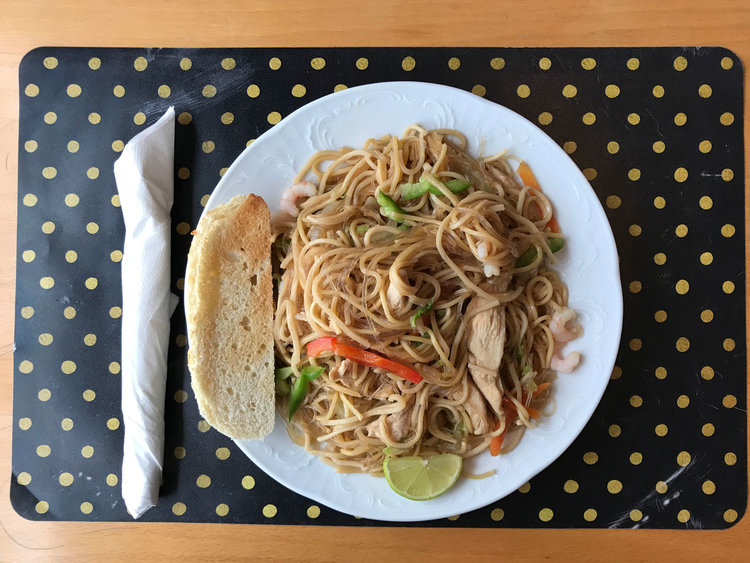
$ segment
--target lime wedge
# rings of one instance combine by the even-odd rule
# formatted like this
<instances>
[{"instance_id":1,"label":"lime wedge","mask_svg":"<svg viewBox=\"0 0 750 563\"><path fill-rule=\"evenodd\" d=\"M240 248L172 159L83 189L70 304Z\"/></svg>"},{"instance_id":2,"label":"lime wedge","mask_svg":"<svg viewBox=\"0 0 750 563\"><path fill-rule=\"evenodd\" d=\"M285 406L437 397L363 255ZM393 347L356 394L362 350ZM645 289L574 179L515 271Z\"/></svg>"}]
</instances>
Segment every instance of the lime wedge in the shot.
<instances>
[{"instance_id":1,"label":"lime wedge","mask_svg":"<svg viewBox=\"0 0 750 563\"><path fill-rule=\"evenodd\" d=\"M443 494L454 485L461 473L462 465L462 458L454 454L442 454L428 457L390 457L385 460L383 466L385 477L393 491L402 496L411 500L430 500Z\"/></svg>"}]
</instances>

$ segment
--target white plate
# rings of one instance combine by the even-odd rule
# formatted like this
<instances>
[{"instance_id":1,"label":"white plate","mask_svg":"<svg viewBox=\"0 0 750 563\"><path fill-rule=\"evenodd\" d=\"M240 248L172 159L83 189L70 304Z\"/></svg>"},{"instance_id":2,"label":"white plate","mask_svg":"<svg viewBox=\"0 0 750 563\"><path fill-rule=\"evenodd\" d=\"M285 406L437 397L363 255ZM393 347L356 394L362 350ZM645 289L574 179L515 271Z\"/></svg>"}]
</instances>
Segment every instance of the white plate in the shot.
<instances>
[{"instance_id":1,"label":"white plate","mask_svg":"<svg viewBox=\"0 0 750 563\"><path fill-rule=\"evenodd\" d=\"M583 362L572 374L560 374L554 386L555 414L542 420L537 429L526 432L519 446L509 454L493 458L486 452L467 465L475 473L496 469L496 475L481 480L461 479L450 491L437 499L421 502L409 501L393 493L384 479L361 474L341 474L290 442L280 415L271 435L262 441L237 441L238 445L257 466L286 487L317 502L350 515L389 521L417 521L452 516L485 506L507 496L554 461L576 438L594 411L606 387L616 357L622 325L622 295L616 247L605 213L587 180L561 148L535 125L508 109L461 90L434 84L407 82L390 82L356 87L321 98L297 110L260 137L242 153L224 175L206 205L207 211L237 195L251 192L262 196L274 214L281 194L307 159L316 151L346 146L360 147L367 138L402 133L407 126L416 122L427 128L457 128L467 135L471 151L476 154L483 139L486 155L506 148L515 156L527 161L554 205L557 219L566 237L566 246L560 255L559 271L570 290L570 305L577 311L585 334L567 347L582 352Z\"/></svg>"}]
</instances>

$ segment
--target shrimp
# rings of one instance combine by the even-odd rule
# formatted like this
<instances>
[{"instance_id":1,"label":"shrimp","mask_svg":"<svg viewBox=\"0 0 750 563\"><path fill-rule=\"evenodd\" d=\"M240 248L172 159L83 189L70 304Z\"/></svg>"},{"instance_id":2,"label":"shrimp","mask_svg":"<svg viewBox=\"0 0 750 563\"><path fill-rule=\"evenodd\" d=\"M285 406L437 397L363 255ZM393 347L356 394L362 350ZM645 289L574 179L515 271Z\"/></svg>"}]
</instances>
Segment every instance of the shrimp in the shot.
<instances>
[{"instance_id":1,"label":"shrimp","mask_svg":"<svg viewBox=\"0 0 750 563\"><path fill-rule=\"evenodd\" d=\"M553 314L549 327L556 342L568 342L579 337L581 332L580 326L576 324L567 325L577 317L575 311L566 306Z\"/></svg>"},{"instance_id":2,"label":"shrimp","mask_svg":"<svg viewBox=\"0 0 750 563\"><path fill-rule=\"evenodd\" d=\"M564 373L571 373L580 363L580 352L570 352L564 359L556 354L552 357L550 366L553 370Z\"/></svg>"},{"instance_id":3,"label":"shrimp","mask_svg":"<svg viewBox=\"0 0 750 563\"><path fill-rule=\"evenodd\" d=\"M296 205L296 200L302 197L311 197L317 193L317 189L315 185L307 181L294 184L285 190L282 195L280 201L280 207L282 211L294 217L298 216L298 209Z\"/></svg>"}]
</instances>

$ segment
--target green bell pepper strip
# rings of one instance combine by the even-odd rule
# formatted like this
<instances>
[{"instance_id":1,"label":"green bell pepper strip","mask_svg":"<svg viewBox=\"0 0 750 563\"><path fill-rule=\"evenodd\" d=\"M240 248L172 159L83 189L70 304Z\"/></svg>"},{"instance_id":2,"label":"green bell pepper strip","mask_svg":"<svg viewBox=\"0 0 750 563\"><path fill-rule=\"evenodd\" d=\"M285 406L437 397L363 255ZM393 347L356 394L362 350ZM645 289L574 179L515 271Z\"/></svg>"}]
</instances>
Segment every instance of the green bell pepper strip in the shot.
<instances>
[{"instance_id":1,"label":"green bell pepper strip","mask_svg":"<svg viewBox=\"0 0 750 563\"><path fill-rule=\"evenodd\" d=\"M443 195L442 191L425 179L420 179L419 183L406 183L401 186L401 199L406 200L416 199L429 191L431 193L438 196ZM444 182L445 187L453 193L459 193L464 191L472 185L470 181L461 179L454 179Z\"/></svg>"},{"instance_id":2,"label":"green bell pepper strip","mask_svg":"<svg viewBox=\"0 0 750 563\"><path fill-rule=\"evenodd\" d=\"M537 255L537 251L536 247L532 246L524 252L516 261L516 267L523 267L527 266L533 262ZM552 253L555 253L561 250L564 246L564 238L550 238L547 243Z\"/></svg>"},{"instance_id":3,"label":"green bell pepper strip","mask_svg":"<svg viewBox=\"0 0 750 563\"><path fill-rule=\"evenodd\" d=\"M407 215L407 213L397 205L393 199L378 189L376 196L377 203L381 206L380 210L381 214L393 220L398 223L402 223L404 219L403 215Z\"/></svg>"},{"instance_id":4,"label":"green bell pepper strip","mask_svg":"<svg viewBox=\"0 0 750 563\"><path fill-rule=\"evenodd\" d=\"M309 382L315 379L324 371L324 367L306 366L301 371L300 377L297 378L291 391L291 396L289 402L289 408L288 415L290 421L293 416L304 400L309 388Z\"/></svg>"}]
</instances>

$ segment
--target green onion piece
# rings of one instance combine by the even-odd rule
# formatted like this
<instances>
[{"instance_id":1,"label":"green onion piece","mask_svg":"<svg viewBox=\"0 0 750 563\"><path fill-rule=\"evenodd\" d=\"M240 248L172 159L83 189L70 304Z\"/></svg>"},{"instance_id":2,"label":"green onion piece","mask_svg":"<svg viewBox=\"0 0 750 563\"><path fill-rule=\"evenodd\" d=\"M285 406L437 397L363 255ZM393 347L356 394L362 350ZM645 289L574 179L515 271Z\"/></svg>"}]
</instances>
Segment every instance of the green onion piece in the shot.
<instances>
[{"instance_id":1,"label":"green onion piece","mask_svg":"<svg viewBox=\"0 0 750 563\"><path fill-rule=\"evenodd\" d=\"M407 214L398 206L394 200L380 190L378 190L376 194L376 201L381 206L380 210L381 214L393 220L398 223L402 223L404 220L403 215Z\"/></svg>"},{"instance_id":2,"label":"green onion piece","mask_svg":"<svg viewBox=\"0 0 750 563\"><path fill-rule=\"evenodd\" d=\"M563 248L565 243L563 238L554 238L548 238L548 245L552 253L556 253Z\"/></svg>"},{"instance_id":3,"label":"green onion piece","mask_svg":"<svg viewBox=\"0 0 750 563\"><path fill-rule=\"evenodd\" d=\"M433 305L433 301L431 298L426 306L423 306L418 309L415 314L411 317L410 322L412 327L415 327L415 324L418 318L422 316L423 314L427 313L432 309Z\"/></svg>"},{"instance_id":4,"label":"green onion piece","mask_svg":"<svg viewBox=\"0 0 750 563\"><path fill-rule=\"evenodd\" d=\"M302 377L306 377L309 381L315 380L319 375L323 373L325 367L307 366L301 370Z\"/></svg>"},{"instance_id":5,"label":"green onion piece","mask_svg":"<svg viewBox=\"0 0 750 563\"><path fill-rule=\"evenodd\" d=\"M285 396L289 394L291 390L291 387L287 380L293 373L293 369L287 365L286 367L282 367L275 370L275 390L277 395L281 396Z\"/></svg>"},{"instance_id":6,"label":"green onion piece","mask_svg":"<svg viewBox=\"0 0 750 563\"><path fill-rule=\"evenodd\" d=\"M365 234L370 227L371 226L363 224L359 224L361 225L357 225L355 229L356 233L361 234Z\"/></svg>"},{"instance_id":7,"label":"green onion piece","mask_svg":"<svg viewBox=\"0 0 750 563\"><path fill-rule=\"evenodd\" d=\"M526 365L523 369L522 372L522 376L527 374L531 371L531 367L530 365Z\"/></svg>"},{"instance_id":8,"label":"green onion piece","mask_svg":"<svg viewBox=\"0 0 750 563\"><path fill-rule=\"evenodd\" d=\"M522 361L524 354L524 349L523 344L519 344L516 348L515 354L518 361Z\"/></svg>"}]
</instances>

